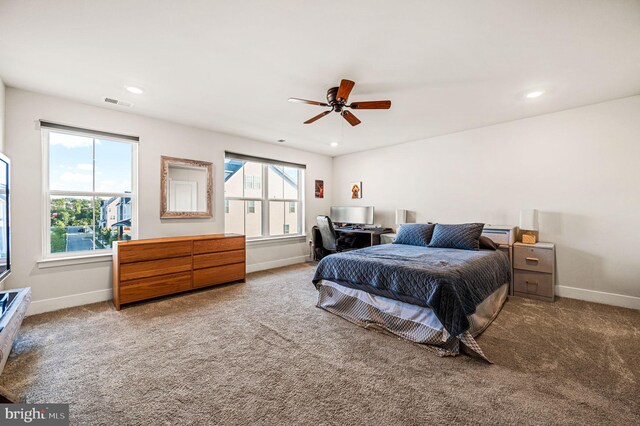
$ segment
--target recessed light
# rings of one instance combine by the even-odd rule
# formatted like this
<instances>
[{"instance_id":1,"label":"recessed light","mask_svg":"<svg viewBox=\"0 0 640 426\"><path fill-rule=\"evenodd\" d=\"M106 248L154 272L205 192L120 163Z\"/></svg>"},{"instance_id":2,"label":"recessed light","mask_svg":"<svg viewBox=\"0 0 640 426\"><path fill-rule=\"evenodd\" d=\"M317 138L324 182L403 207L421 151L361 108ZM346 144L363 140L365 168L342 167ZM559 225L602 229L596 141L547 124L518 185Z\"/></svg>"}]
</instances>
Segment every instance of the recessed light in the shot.
<instances>
[{"instance_id":1,"label":"recessed light","mask_svg":"<svg viewBox=\"0 0 640 426\"><path fill-rule=\"evenodd\" d=\"M141 88L133 86L127 86L126 89L128 91L131 93L136 94L141 94L144 92Z\"/></svg>"},{"instance_id":2,"label":"recessed light","mask_svg":"<svg viewBox=\"0 0 640 426\"><path fill-rule=\"evenodd\" d=\"M332 147L336 147L340 145L336 142L331 142L330 145Z\"/></svg>"},{"instance_id":3,"label":"recessed light","mask_svg":"<svg viewBox=\"0 0 640 426\"><path fill-rule=\"evenodd\" d=\"M286 142L286 140L284 139L278 139L277 142L282 143Z\"/></svg>"},{"instance_id":4,"label":"recessed light","mask_svg":"<svg viewBox=\"0 0 640 426\"><path fill-rule=\"evenodd\" d=\"M531 99L539 97L544 94L544 91L539 90L537 91L533 91L526 94L526 98Z\"/></svg>"}]
</instances>

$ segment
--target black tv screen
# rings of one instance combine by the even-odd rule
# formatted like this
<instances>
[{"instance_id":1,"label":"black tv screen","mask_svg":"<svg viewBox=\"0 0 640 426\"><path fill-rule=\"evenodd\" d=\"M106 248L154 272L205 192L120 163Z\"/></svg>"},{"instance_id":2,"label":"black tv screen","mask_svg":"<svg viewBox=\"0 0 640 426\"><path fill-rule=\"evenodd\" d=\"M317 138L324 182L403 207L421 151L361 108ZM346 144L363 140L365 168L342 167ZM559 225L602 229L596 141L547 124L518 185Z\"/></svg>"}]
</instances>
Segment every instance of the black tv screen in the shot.
<instances>
[{"instance_id":1,"label":"black tv screen","mask_svg":"<svg viewBox=\"0 0 640 426\"><path fill-rule=\"evenodd\" d=\"M10 160L5 156L0 153L0 282L10 273L11 266L10 259L10 237L9 214L9 190Z\"/></svg>"}]
</instances>

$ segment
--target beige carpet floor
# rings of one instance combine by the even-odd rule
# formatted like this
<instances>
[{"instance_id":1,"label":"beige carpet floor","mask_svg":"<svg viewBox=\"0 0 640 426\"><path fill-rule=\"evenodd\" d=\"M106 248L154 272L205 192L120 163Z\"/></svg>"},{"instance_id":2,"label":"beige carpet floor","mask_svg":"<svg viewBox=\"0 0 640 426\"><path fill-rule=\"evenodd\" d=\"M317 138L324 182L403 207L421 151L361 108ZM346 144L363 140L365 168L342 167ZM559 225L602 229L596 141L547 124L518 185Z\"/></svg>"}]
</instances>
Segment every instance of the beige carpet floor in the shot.
<instances>
[{"instance_id":1,"label":"beige carpet floor","mask_svg":"<svg viewBox=\"0 0 640 426\"><path fill-rule=\"evenodd\" d=\"M562 298L553 304L518 298L510 298L492 326L477 340L494 365L465 356L441 359L422 347L379 332L360 328L315 306L316 292L310 281L314 268L308 264L251 274L246 282L135 305L116 313L107 302L27 318L0 381L2 386L32 402L70 402L72 424L103 425L192 424L196 425L223 424L559 424L640 424L640 312Z\"/></svg>"}]
</instances>

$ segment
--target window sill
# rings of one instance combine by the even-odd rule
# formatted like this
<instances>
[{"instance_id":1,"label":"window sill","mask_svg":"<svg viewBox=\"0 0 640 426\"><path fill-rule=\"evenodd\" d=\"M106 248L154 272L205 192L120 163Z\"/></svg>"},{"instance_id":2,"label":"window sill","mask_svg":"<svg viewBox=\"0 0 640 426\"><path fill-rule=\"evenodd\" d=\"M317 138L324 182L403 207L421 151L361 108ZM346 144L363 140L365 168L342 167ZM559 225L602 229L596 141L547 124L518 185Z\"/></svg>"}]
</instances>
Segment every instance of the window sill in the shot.
<instances>
[{"instance_id":1,"label":"window sill","mask_svg":"<svg viewBox=\"0 0 640 426\"><path fill-rule=\"evenodd\" d=\"M93 254L86 255L43 259L37 261L38 268L41 269L70 266L83 264L107 262L112 262L112 252L107 253ZM277 245L293 243L303 243L307 240L305 235L296 235L292 236L285 236L264 238L246 241L248 247L254 246L273 245Z\"/></svg>"},{"instance_id":2,"label":"window sill","mask_svg":"<svg viewBox=\"0 0 640 426\"><path fill-rule=\"evenodd\" d=\"M295 235L293 236L288 236L270 237L251 240L247 239L246 243L248 247L255 246L269 245L272 244L274 245L292 243L304 243L306 240L306 235Z\"/></svg>"},{"instance_id":3,"label":"window sill","mask_svg":"<svg viewBox=\"0 0 640 426\"><path fill-rule=\"evenodd\" d=\"M103 262L111 262L112 258L112 252L107 253L93 254L88 255L53 258L49 258L38 260L37 263L39 269L44 269L48 268L70 266L84 264Z\"/></svg>"}]
</instances>

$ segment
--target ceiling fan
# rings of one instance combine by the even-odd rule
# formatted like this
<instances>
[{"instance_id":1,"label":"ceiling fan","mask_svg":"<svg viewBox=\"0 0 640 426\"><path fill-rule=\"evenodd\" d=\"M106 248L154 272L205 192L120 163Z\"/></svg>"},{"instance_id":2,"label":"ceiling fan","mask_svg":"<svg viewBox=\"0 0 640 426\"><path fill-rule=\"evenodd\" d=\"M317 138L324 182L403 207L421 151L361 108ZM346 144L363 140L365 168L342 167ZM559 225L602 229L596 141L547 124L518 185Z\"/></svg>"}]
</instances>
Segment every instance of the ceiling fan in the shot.
<instances>
[{"instance_id":1,"label":"ceiling fan","mask_svg":"<svg viewBox=\"0 0 640 426\"><path fill-rule=\"evenodd\" d=\"M389 109L391 105L391 100L385 100L347 103L349 95L355 84L353 81L342 79L339 87L332 87L327 92L327 102L322 102L293 98L289 98L289 102L294 102L303 103L325 107L331 107L331 109L323 112L304 122L304 124L310 124L316 121L332 112L340 113L340 115L354 127L362 122L352 113L344 108L359 109Z\"/></svg>"}]
</instances>

